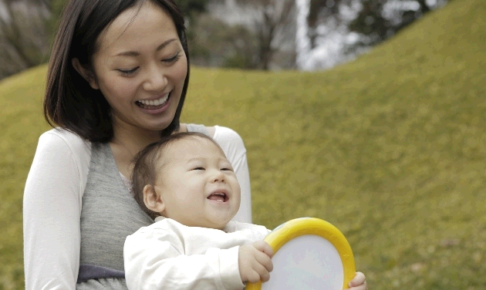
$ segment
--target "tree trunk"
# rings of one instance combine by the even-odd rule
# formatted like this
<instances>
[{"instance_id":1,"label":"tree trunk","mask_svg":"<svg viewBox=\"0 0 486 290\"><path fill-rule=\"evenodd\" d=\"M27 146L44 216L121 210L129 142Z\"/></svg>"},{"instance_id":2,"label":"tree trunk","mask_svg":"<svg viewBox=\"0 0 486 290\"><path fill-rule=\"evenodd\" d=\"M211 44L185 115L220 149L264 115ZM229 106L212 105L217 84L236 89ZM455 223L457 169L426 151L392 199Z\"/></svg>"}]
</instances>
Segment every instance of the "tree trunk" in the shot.
<instances>
[{"instance_id":1,"label":"tree trunk","mask_svg":"<svg viewBox=\"0 0 486 290\"><path fill-rule=\"evenodd\" d=\"M420 6L420 9L423 14L425 14L431 11L429 6L427 5L426 0L417 0Z\"/></svg>"}]
</instances>

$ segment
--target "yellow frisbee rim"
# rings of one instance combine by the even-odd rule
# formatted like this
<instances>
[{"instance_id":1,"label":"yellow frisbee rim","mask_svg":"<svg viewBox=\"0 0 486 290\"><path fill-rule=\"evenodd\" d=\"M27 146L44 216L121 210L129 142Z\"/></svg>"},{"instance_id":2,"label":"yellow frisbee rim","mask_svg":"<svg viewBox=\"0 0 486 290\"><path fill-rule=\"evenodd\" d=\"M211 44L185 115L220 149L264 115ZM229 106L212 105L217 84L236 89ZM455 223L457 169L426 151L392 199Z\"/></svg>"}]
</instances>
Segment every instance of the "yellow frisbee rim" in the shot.
<instances>
[{"instance_id":1,"label":"yellow frisbee rim","mask_svg":"<svg viewBox=\"0 0 486 290\"><path fill-rule=\"evenodd\" d=\"M345 236L334 226L330 223L321 219L315 218L298 218L289 221L277 227L264 239L272 248L275 254L284 244L297 237L305 235L317 235L329 241L336 249L341 259L343 266L343 272L344 276L343 287L347 287L349 283L354 277L356 273L354 257L352 250ZM247 283L245 290L261 290L262 281L255 283Z\"/></svg>"}]
</instances>

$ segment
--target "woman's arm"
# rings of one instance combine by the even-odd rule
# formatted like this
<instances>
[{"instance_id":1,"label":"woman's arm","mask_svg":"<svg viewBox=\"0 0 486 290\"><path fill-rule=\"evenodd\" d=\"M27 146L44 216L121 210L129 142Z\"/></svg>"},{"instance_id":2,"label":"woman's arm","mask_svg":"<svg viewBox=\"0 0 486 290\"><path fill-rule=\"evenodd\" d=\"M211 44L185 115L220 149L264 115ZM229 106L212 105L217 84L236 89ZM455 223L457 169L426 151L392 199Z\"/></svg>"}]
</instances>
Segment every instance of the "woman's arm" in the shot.
<instances>
[{"instance_id":1,"label":"woman's arm","mask_svg":"<svg viewBox=\"0 0 486 290\"><path fill-rule=\"evenodd\" d=\"M86 160L79 160L79 154L74 154L77 149L89 154L90 148L78 136L79 142L71 142L74 134L59 130L51 130L40 137L36 153L27 179L24 193L23 210L24 236L24 264L26 289L75 289L79 266L80 244L80 215L82 203L82 194L86 181L87 169Z\"/></svg>"},{"instance_id":2,"label":"woman's arm","mask_svg":"<svg viewBox=\"0 0 486 290\"><path fill-rule=\"evenodd\" d=\"M252 223L251 191L249 172L246 154L246 149L243 141L239 134L233 130L227 127L215 126L215 130L213 138L222 148L233 167L241 188L241 199L240 208L233 220L241 222Z\"/></svg>"}]
</instances>

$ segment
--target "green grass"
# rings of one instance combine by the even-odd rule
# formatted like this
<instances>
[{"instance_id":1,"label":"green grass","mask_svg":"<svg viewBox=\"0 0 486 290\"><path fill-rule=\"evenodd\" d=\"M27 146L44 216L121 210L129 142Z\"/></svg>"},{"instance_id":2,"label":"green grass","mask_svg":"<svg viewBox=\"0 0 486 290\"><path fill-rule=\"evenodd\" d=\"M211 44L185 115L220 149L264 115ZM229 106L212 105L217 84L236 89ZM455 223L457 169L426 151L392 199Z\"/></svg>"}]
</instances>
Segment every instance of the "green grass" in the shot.
<instances>
[{"instance_id":1,"label":"green grass","mask_svg":"<svg viewBox=\"0 0 486 290\"><path fill-rule=\"evenodd\" d=\"M313 73L284 72L273 73L193 68L190 88L183 117L184 121L228 126L239 132L247 146L252 186L254 221L272 228L287 220L303 216L315 216L329 221L342 230L353 248L358 269L367 275L370 289L486 289L486 281L486 192L486 2L482 0L463 0L452 2L442 9L429 15L387 42L355 61L325 72ZM45 79L45 67L39 67L0 82L1 129L0 150L0 257L0 289L23 289L21 212L23 186L35 149L38 136L48 128L42 118L41 105Z\"/></svg>"}]
</instances>

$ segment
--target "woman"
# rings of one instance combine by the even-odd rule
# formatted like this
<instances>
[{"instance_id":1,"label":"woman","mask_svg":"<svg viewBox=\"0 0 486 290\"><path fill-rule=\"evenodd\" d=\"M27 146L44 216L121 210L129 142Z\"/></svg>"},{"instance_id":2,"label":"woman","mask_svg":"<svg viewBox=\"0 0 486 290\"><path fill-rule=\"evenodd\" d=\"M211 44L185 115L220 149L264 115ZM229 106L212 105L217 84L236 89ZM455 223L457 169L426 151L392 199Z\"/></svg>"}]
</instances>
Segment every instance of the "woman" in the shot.
<instances>
[{"instance_id":1,"label":"woman","mask_svg":"<svg viewBox=\"0 0 486 290\"><path fill-rule=\"evenodd\" d=\"M153 222L138 206L129 192L127 181L131 172L130 162L136 153L162 136L177 132L200 131L212 137L222 148L235 169L238 179L242 186L242 206L235 219L251 223L251 206L248 170L244 145L238 134L228 128L178 124L187 89L189 77L189 61L183 16L173 0L73 0L68 3L64 11L51 55L44 106L46 118L51 124L61 127L44 133L41 137L27 181L24 196L24 249L26 289L126 289L123 268L123 244L126 236ZM360 273L354 281L363 287L364 277Z\"/></svg>"}]
</instances>

